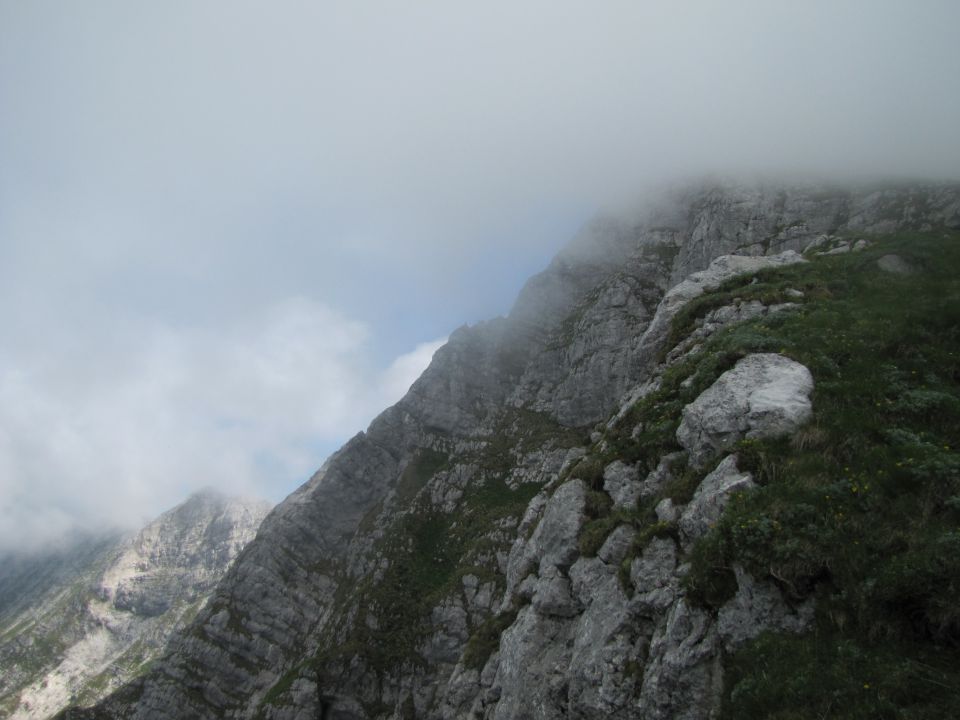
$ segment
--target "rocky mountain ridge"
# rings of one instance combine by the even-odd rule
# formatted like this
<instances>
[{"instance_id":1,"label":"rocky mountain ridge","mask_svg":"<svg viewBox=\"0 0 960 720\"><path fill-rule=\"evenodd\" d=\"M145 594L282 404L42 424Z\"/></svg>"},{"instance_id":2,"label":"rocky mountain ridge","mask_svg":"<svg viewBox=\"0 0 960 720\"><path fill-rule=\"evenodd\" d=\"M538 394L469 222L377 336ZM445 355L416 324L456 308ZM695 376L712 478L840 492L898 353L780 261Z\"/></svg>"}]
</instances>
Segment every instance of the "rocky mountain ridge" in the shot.
<instances>
[{"instance_id":1,"label":"rocky mountain ridge","mask_svg":"<svg viewBox=\"0 0 960 720\"><path fill-rule=\"evenodd\" d=\"M90 711L73 711L68 717L139 718L535 718L568 717L709 718L719 713L726 660L765 631L803 632L814 622L813 579L755 565L706 562L727 546L711 546L731 502L768 479L770 463L753 448L794 433L818 443L808 421L832 386L830 358L815 373L792 357L806 351L771 333L771 327L789 329L835 295L826 280L806 278L862 253L874 274L887 272L869 253L884 234L909 231L955 235L960 225L960 188L945 185L864 191L803 187L707 186L670 193L636 218L595 221L524 289L509 316L456 331L404 399L381 415L273 512L204 608L149 672Z\"/></svg>"},{"instance_id":2,"label":"rocky mountain ridge","mask_svg":"<svg viewBox=\"0 0 960 720\"><path fill-rule=\"evenodd\" d=\"M75 539L69 550L5 559L0 581L3 592L0 664L4 669L0 683L0 716L23 720L49 718L70 703L92 704L133 678L158 656L171 632L189 622L205 602L214 585L253 536L270 507L267 503L229 498L213 491L202 491L133 534Z\"/></svg>"}]
</instances>

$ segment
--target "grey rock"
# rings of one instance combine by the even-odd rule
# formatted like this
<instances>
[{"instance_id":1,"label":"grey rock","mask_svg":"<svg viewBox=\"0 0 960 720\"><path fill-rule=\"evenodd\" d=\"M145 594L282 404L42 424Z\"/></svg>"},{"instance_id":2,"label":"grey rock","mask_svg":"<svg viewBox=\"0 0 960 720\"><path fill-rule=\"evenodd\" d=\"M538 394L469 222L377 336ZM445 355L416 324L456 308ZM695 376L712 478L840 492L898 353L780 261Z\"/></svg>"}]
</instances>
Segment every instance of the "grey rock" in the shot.
<instances>
[{"instance_id":1,"label":"grey rock","mask_svg":"<svg viewBox=\"0 0 960 720\"><path fill-rule=\"evenodd\" d=\"M793 303L783 303L767 306L758 300L750 301L739 301L712 310L700 321L698 326L666 354L666 366L670 365L682 358L699 352L705 340L718 331L730 325L799 307ZM693 382L694 377L690 377L683 383L686 387Z\"/></svg>"},{"instance_id":2,"label":"grey rock","mask_svg":"<svg viewBox=\"0 0 960 720\"><path fill-rule=\"evenodd\" d=\"M886 254L877 260L878 267L886 272L899 275L909 275L915 273L915 268L900 256L896 254Z\"/></svg>"},{"instance_id":3,"label":"grey rock","mask_svg":"<svg viewBox=\"0 0 960 720\"><path fill-rule=\"evenodd\" d=\"M32 574L41 576L31 595L31 607L20 610L14 601L3 615L3 627L26 626L27 630L0 643L0 664L5 668L0 681L0 700L14 699L10 718L48 718L79 696L89 705L135 677L137 668L158 658L167 639L186 625L187 620L207 602L215 586L242 549L251 541L271 506L265 502L230 498L213 491L201 491L133 534L95 545L88 557L72 556L74 575L64 584L52 575L44 577L44 566L56 558L32 558ZM212 622L225 624L230 618L225 610L213 615Z\"/></svg>"},{"instance_id":4,"label":"grey rock","mask_svg":"<svg viewBox=\"0 0 960 720\"><path fill-rule=\"evenodd\" d=\"M824 234L815 238L804 247L803 252L805 253L829 243L831 239L829 235Z\"/></svg>"},{"instance_id":5,"label":"grey rock","mask_svg":"<svg viewBox=\"0 0 960 720\"><path fill-rule=\"evenodd\" d=\"M568 643L571 638L569 621L544 617L529 606L520 610L516 620L501 636L499 659L496 675L492 685L497 701L488 716L494 720L510 720L523 717L547 719L561 715L566 703L566 688L565 669L569 667L571 652Z\"/></svg>"},{"instance_id":6,"label":"grey rock","mask_svg":"<svg viewBox=\"0 0 960 720\"><path fill-rule=\"evenodd\" d=\"M443 697L440 713L440 717L474 717L473 708L479 709L481 693L484 689L481 672L475 669L458 664L453 670L447 683ZM489 688L489 683L485 686Z\"/></svg>"},{"instance_id":7,"label":"grey rock","mask_svg":"<svg viewBox=\"0 0 960 720\"><path fill-rule=\"evenodd\" d=\"M793 608L786 603L780 590L771 582L758 582L738 565L734 565L738 588L735 597L723 605L718 613L717 626L720 637L727 651L733 652L764 631L801 633L809 629L814 621L814 603L810 598Z\"/></svg>"},{"instance_id":8,"label":"grey rock","mask_svg":"<svg viewBox=\"0 0 960 720\"><path fill-rule=\"evenodd\" d=\"M529 505L520 526L522 532L533 530L529 540L519 534L511 548L506 569L506 590L501 608L504 612L510 606L514 593L526 598L533 597L529 586L521 588L521 584L532 573L543 574L548 567L568 568L579 554L578 536L584 519L586 487L580 479L574 479L563 484L549 497L545 493L539 494Z\"/></svg>"},{"instance_id":9,"label":"grey rock","mask_svg":"<svg viewBox=\"0 0 960 720\"><path fill-rule=\"evenodd\" d=\"M519 598L526 601L531 601L537 589L539 581L537 575L531 573L521 580L513 593ZM508 608L512 603L512 597L508 597L505 601L504 609Z\"/></svg>"},{"instance_id":10,"label":"grey rock","mask_svg":"<svg viewBox=\"0 0 960 720\"><path fill-rule=\"evenodd\" d=\"M496 584L493 580L481 585L472 603L470 603L469 608L472 613L478 613L482 611L490 611L493 606L493 600L496 589Z\"/></svg>"},{"instance_id":11,"label":"grey rock","mask_svg":"<svg viewBox=\"0 0 960 720\"><path fill-rule=\"evenodd\" d=\"M805 262L801 255L791 249L782 253L767 257L723 255L713 260L706 269L692 274L684 280L670 289L662 299L653 318L639 341L638 353L644 356L652 355L655 348L659 348L667 337L670 325L681 309L692 300L718 287L727 280L740 275L758 272L763 269Z\"/></svg>"},{"instance_id":12,"label":"grey rock","mask_svg":"<svg viewBox=\"0 0 960 720\"><path fill-rule=\"evenodd\" d=\"M461 583L463 587L463 591L464 597L468 605L473 603L478 591L480 583L479 578L475 575L467 573L461 579Z\"/></svg>"},{"instance_id":13,"label":"grey rock","mask_svg":"<svg viewBox=\"0 0 960 720\"><path fill-rule=\"evenodd\" d=\"M680 452L676 453L671 453L661 457L656 468L649 473L641 483L640 495L640 499L646 499L657 495L663 488L673 477L671 470L672 465L685 456L685 453Z\"/></svg>"},{"instance_id":14,"label":"grey rock","mask_svg":"<svg viewBox=\"0 0 960 720\"><path fill-rule=\"evenodd\" d=\"M528 552L531 557L538 560L541 574L544 569L551 566L568 568L579 555L578 537L584 518L586 488L582 480L571 480L560 486L547 503L543 517L531 538Z\"/></svg>"},{"instance_id":15,"label":"grey rock","mask_svg":"<svg viewBox=\"0 0 960 720\"><path fill-rule=\"evenodd\" d=\"M434 631L420 651L423 658L432 663L455 663L459 657L462 647L469 637L468 624L468 615L458 598L449 598L438 606L433 608L431 614L431 625Z\"/></svg>"},{"instance_id":16,"label":"grey rock","mask_svg":"<svg viewBox=\"0 0 960 720\"><path fill-rule=\"evenodd\" d=\"M675 573L678 559L678 549L675 542L669 538L653 538L639 556L632 561L630 569L630 578L635 590L633 601L636 605L658 611L664 611L674 603L678 593Z\"/></svg>"},{"instance_id":17,"label":"grey rock","mask_svg":"<svg viewBox=\"0 0 960 720\"><path fill-rule=\"evenodd\" d=\"M658 521L670 523L676 521L679 515L678 508L673 503L672 498L665 498L656 505L654 510L657 517Z\"/></svg>"},{"instance_id":18,"label":"grey rock","mask_svg":"<svg viewBox=\"0 0 960 720\"><path fill-rule=\"evenodd\" d=\"M561 475L568 471L581 459L587 454L586 448L580 447L569 449L566 454L561 466L558 470L558 474Z\"/></svg>"},{"instance_id":19,"label":"grey rock","mask_svg":"<svg viewBox=\"0 0 960 720\"><path fill-rule=\"evenodd\" d=\"M532 596L532 606L539 614L547 616L570 617L577 615L581 609L571 596L571 584L569 578L565 577L556 566L548 566L536 583L534 592Z\"/></svg>"},{"instance_id":20,"label":"grey rock","mask_svg":"<svg viewBox=\"0 0 960 720\"><path fill-rule=\"evenodd\" d=\"M630 670L631 663L636 663L646 645L641 626L635 621L624 591L611 568L597 571L586 609L578 619L573 630L573 646L566 675L569 679L566 715L580 718L629 717L631 700L635 692L638 678ZM601 565L595 558L581 563Z\"/></svg>"},{"instance_id":21,"label":"grey rock","mask_svg":"<svg viewBox=\"0 0 960 720\"><path fill-rule=\"evenodd\" d=\"M767 315L781 312L787 310L791 310L800 307L800 305L796 303L789 302L785 303L781 303L770 305L765 308Z\"/></svg>"},{"instance_id":22,"label":"grey rock","mask_svg":"<svg viewBox=\"0 0 960 720\"><path fill-rule=\"evenodd\" d=\"M641 488L638 470L636 466L626 464L618 460L606 466L603 473L604 483L604 489L613 499L614 507L620 509L634 508L640 496Z\"/></svg>"},{"instance_id":23,"label":"grey rock","mask_svg":"<svg viewBox=\"0 0 960 720\"><path fill-rule=\"evenodd\" d=\"M835 255L849 253L851 250L851 245L848 243L842 243L831 249L817 254L820 255Z\"/></svg>"},{"instance_id":24,"label":"grey rock","mask_svg":"<svg viewBox=\"0 0 960 720\"><path fill-rule=\"evenodd\" d=\"M736 455L730 455L725 458L699 485L691 501L686 507L678 523L682 536L687 543L691 543L705 534L716 524L733 493L749 490L756 486L750 473L741 473L736 466Z\"/></svg>"},{"instance_id":25,"label":"grey rock","mask_svg":"<svg viewBox=\"0 0 960 720\"><path fill-rule=\"evenodd\" d=\"M632 388L620 399L619 410L608 422L608 427L613 427L620 423L630 411L634 405L645 397L659 389L661 385L661 380L657 375L642 382L638 385ZM638 426L634 428L632 436L635 440L642 427Z\"/></svg>"},{"instance_id":26,"label":"grey rock","mask_svg":"<svg viewBox=\"0 0 960 720\"><path fill-rule=\"evenodd\" d=\"M677 441L690 452L691 465L701 467L718 453L730 447L742 438L768 438L790 433L808 420L813 412L809 397L813 389L813 378L804 366L783 356L765 353L751 355L742 359L693 402L684 408L682 422L677 431Z\"/></svg>"},{"instance_id":27,"label":"grey rock","mask_svg":"<svg viewBox=\"0 0 960 720\"><path fill-rule=\"evenodd\" d=\"M719 655L720 642L714 622L706 611L692 607L681 598L673 605L664 621L657 629L652 639L637 706L637 716L654 720L706 720L714 716L722 687L722 672Z\"/></svg>"},{"instance_id":28,"label":"grey rock","mask_svg":"<svg viewBox=\"0 0 960 720\"><path fill-rule=\"evenodd\" d=\"M583 607L588 607L592 603L597 589L615 570L598 557L596 558L581 557L571 566L569 574L573 595Z\"/></svg>"},{"instance_id":29,"label":"grey rock","mask_svg":"<svg viewBox=\"0 0 960 720\"><path fill-rule=\"evenodd\" d=\"M619 525L607 538L597 553L597 557L603 562L609 565L617 567L626 556L632 547L636 532L634 528L628 525Z\"/></svg>"}]
</instances>

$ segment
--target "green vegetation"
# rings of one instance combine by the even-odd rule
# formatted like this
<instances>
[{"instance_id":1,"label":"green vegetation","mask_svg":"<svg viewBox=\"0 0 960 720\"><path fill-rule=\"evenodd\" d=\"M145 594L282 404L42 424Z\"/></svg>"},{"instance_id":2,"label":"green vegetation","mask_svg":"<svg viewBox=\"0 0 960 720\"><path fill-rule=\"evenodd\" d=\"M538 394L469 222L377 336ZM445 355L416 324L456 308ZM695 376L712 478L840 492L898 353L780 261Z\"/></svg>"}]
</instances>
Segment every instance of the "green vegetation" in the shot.
<instances>
[{"instance_id":1,"label":"green vegetation","mask_svg":"<svg viewBox=\"0 0 960 720\"><path fill-rule=\"evenodd\" d=\"M806 365L815 377L814 420L790 439L741 442L737 447L740 467L753 473L761 488L735 497L718 526L694 547L686 587L691 600L716 610L737 591L732 566L738 562L757 577L774 580L793 601L817 594L817 629L803 637L765 635L729 659L723 715L732 718L924 718L960 716L960 492L960 234L949 235L909 234L878 242L861 252L815 258L812 262L739 277L690 303L673 321L668 349L688 335L709 311L738 301L795 302L799 308L733 326L711 336L701 352L674 363L664 374L659 388L638 402L571 473L596 491L602 488L602 469L616 458L652 470L660 456L679 450L675 437L682 409L743 356L756 352L779 352ZM651 509L665 496L686 503L709 468L695 471L677 461L664 491L635 509L613 510L592 493L580 542L583 554L594 555L614 527L627 522L638 530L632 557L653 537L677 532L672 523L658 523ZM881 272L875 261L895 252L917 270L911 275ZM619 574L629 589L629 556Z\"/></svg>"},{"instance_id":2,"label":"green vegetation","mask_svg":"<svg viewBox=\"0 0 960 720\"><path fill-rule=\"evenodd\" d=\"M860 718L874 720L893 720L902 718L938 720L957 717L958 703L957 667L949 655L935 649L909 644L865 642L849 634L823 628L805 636L765 634L728 660L726 667L726 694L723 718L769 718L773 720L806 720L810 718Z\"/></svg>"},{"instance_id":3,"label":"green vegetation","mask_svg":"<svg viewBox=\"0 0 960 720\"><path fill-rule=\"evenodd\" d=\"M449 458L448 454L427 448L418 451L402 473L396 484L395 489L400 504L408 504L434 475L448 466Z\"/></svg>"},{"instance_id":4,"label":"green vegetation","mask_svg":"<svg viewBox=\"0 0 960 720\"><path fill-rule=\"evenodd\" d=\"M478 441L477 448L461 457L461 462L479 467L481 473L466 485L453 513L434 507L427 484L440 473L456 472L447 453L426 449L418 451L399 478L389 511L393 519L375 545L385 564L381 573L371 573L356 586L350 578L342 578L342 587L351 589L340 594L338 611L350 629L347 636L319 653L310 663L318 672L329 672L356 657L379 673L397 672L424 664L418 651L429 630L430 611L449 596L462 592L462 578L469 573L484 582L503 580L490 566L509 535L500 538L497 528L511 517L513 525L542 486L538 483L508 484L509 474L524 453L549 447L568 447L582 443L582 432L564 428L542 413L511 407L503 415L494 434ZM496 617L474 629L471 658L489 656L487 645ZM275 703L300 671L297 667L265 697L265 702ZM378 506L365 518L361 528L367 533L384 520L384 507Z\"/></svg>"},{"instance_id":5,"label":"green vegetation","mask_svg":"<svg viewBox=\"0 0 960 720\"><path fill-rule=\"evenodd\" d=\"M444 598L457 591L465 574L493 577L491 573L478 565L478 556L489 543L485 538L499 518L519 515L540 488L538 484L524 484L515 489L509 488L503 480L490 479L482 485L472 486L465 491L459 512L449 514L430 508L427 501L418 502L395 522L379 545L388 561L387 569L378 581L368 580L360 588L360 606L361 620L357 623L350 652L357 652L374 668L385 671L407 662L420 663L415 650L423 638L430 610ZM375 619L375 627L371 628L361 618L369 612Z\"/></svg>"},{"instance_id":6,"label":"green vegetation","mask_svg":"<svg viewBox=\"0 0 960 720\"><path fill-rule=\"evenodd\" d=\"M275 705L285 692L289 690L302 671L302 665L299 665L294 668L283 675L268 691L261 702L261 705L266 704Z\"/></svg>"},{"instance_id":7,"label":"green vegetation","mask_svg":"<svg viewBox=\"0 0 960 720\"><path fill-rule=\"evenodd\" d=\"M514 609L491 617L478 628L471 637L468 642L463 655L464 666L472 669L481 670L491 655L499 646L501 634L515 621L518 611Z\"/></svg>"},{"instance_id":8,"label":"green vegetation","mask_svg":"<svg viewBox=\"0 0 960 720\"><path fill-rule=\"evenodd\" d=\"M734 498L717 527L695 547L687 588L693 600L716 608L736 591L730 568L738 562L756 576L772 578L793 599L817 593L817 631L801 637L766 636L733 656L726 683L724 717L860 717L960 717L960 452L960 239L908 234L850 255L833 256L763 274L757 284L722 288L727 298L777 293L790 286L805 292L803 308L737 326L712 338L705 352L736 355L774 350L806 364L816 379L813 422L790 440L744 441L738 447L741 468L753 472L761 488ZM891 275L876 268L877 257L895 251L918 270L910 276ZM686 324L716 301L706 296L677 321Z\"/></svg>"}]
</instances>

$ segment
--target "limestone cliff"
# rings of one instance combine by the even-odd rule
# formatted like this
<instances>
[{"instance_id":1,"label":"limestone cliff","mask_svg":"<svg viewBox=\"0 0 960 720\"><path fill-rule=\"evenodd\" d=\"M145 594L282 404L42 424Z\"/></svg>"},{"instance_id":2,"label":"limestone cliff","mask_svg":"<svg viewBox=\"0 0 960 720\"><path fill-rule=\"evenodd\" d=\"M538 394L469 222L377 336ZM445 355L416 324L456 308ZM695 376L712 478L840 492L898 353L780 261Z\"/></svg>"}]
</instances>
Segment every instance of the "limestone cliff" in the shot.
<instances>
[{"instance_id":1,"label":"limestone cliff","mask_svg":"<svg viewBox=\"0 0 960 720\"><path fill-rule=\"evenodd\" d=\"M72 538L67 549L4 559L0 573L2 631L0 645L0 705L3 717L37 720L50 717L70 703L92 704L140 673L160 653L169 635L194 617L230 564L253 536L270 506L263 502L232 499L206 490L159 517L133 536L108 535L103 538Z\"/></svg>"},{"instance_id":2,"label":"limestone cliff","mask_svg":"<svg viewBox=\"0 0 960 720\"><path fill-rule=\"evenodd\" d=\"M771 465L757 449L799 432L814 445L818 394L836 386L826 352L822 370L800 345L769 330L808 317L808 304L840 296L827 281L804 280L805 266L829 269L860 253L872 273L883 273L870 254L885 234L908 231L955 236L960 224L960 190L955 186L853 190L813 187L707 185L666 194L634 217L597 219L525 287L508 317L457 330L406 396L336 453L307 483L276 508L193 622L146 675L91 711L73 711L72 717L137 718L554 718L709 718L719 713L728 658L766 632L802 633L812 626L815 592L828 575L757 562L706 562L734 546L713 544L732 503L768 483Z\"/></svg>"}]
</instances>

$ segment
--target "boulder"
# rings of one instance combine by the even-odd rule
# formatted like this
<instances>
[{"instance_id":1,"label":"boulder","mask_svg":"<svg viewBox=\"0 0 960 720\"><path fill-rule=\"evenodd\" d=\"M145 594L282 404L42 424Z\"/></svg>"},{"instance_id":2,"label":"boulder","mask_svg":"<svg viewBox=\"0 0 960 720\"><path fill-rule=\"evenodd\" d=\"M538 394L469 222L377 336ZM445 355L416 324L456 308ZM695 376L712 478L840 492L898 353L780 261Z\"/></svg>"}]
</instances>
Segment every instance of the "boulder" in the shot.
<instances>
[{"instance_id":1,"label":"boulder","mask_svg":"<svg viewBox=\"0 0 960 720\"><path fill-rule=\"evenodd\" d=\"M682 422L677 431L677 440L689 453L691 466L701 467L718 454L744 438L769 438L791 433L808 420L812 413L810 397L814 385L812 376L805 366L781 355L764 353L750 355L742 359L684 409Z\"/></svg>"},{"instance_id":2,"label":"boulder","mask_svg":"<svg viewBox=\"0 0 960 720\"><path fill-rule=\"evenodd\" d=\"M737 594L719 609L718 616L718 631L727 651L731 653L766 630L799 633L809 629L814 619L814 600L809 598L795 608L787 604L777 586L770 582L757 581L739 565L733 565L738 585Z\"/></svg>"},{"instance_id":3,"label":"boulder","mask_svg":"<svg viewBox=\"0 0 960 720\"><path fill-rule=\"evenodd\" d=\"M730 455L719 464L716 469L706 476L697 489L693 498L682 514L678 523L682 537L686 544L690 544L707 533L718 521L732 494L738 492L755 488L751 473L741 473L737 468L735 455Z\"/></svg>"},{"instance_id":4,"label":"boulder","mask_svg":"<svg viewBox=\"0 0 960 720\"><path fill-rule=\"evenodd\" d=\"M892 274L903 275L907 275L911 274L915 271L914 267L900 256L896 254L887 254L877 260L877 264L881 270Z\"/></svg>"},{"instance_id":5,"label":"boulder","mask_svg":"<svg viewBox=\"0 0 960 720\"><path fill-rule=\"evenodd\" d=\"M613 500L615 509L626 509L635 508L641 492L641 485L637 468L617 460L606 467L603 473L604 483L603 487Z\"/></svg>"}]
</instances>

